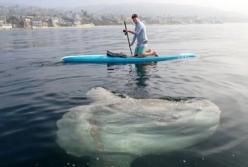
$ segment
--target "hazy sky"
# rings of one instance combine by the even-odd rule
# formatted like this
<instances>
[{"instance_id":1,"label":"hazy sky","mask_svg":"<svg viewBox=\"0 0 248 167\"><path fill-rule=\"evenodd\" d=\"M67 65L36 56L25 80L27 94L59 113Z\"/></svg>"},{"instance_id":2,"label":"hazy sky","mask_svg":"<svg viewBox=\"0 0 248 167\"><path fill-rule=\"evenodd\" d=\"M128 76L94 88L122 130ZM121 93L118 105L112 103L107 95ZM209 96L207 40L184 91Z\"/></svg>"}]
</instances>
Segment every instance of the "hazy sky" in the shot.
<instances>
[{"instance_id":1,"label":"hazy sky","mask_svg":"<svg viewBox=\"0 0 248 167\"><path fill-rule=\"evenodd\" d=\"M169 3L187 5L203 6L210 7L218 8L218 9L237 12L241 13L248 14L248 0L152 0L152 2L163 3ZM95 4L120 3L120 1L116 0L0 0L0 3L10 4L27 4L40 6L45 7L43 6L48 7L48 6L53 7L74 7L88 5ZM121 3L126 3L126 2L130 3L141 2L146 2L150 4L151 0L122 0Z\"/></svg>"}]
</instances>

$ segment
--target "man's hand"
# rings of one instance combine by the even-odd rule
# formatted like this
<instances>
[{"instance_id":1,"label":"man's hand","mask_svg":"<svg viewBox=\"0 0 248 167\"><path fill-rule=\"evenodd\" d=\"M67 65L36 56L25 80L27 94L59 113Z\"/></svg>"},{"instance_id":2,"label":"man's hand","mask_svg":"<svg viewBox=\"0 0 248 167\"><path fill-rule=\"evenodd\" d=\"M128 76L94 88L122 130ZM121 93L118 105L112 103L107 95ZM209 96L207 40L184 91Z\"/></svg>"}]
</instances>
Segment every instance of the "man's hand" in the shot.
<instances>
[{"instance_id":1,"label":"man's hand","mask_svg":"<svg viewBox=\"0 0 248 167\"><path fill-rule=\"evenodd\" d=\"M128 30L124 29L123 31L126 36L128 32Z\"/></svg>"}]
</instances>

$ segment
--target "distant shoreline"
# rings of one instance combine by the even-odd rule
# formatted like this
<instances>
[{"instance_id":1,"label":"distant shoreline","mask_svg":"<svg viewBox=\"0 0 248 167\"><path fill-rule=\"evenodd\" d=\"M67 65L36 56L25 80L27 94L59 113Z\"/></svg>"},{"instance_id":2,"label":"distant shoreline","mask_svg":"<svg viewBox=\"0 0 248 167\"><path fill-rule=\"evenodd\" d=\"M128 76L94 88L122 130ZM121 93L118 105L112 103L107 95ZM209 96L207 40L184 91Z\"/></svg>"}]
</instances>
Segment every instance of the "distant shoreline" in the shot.
<instances>
[{"instance_id":1,"label":"distant shoreline","mask_svg":"<svg viewBox=\"0 0 248 167\"><path fill-rule=\"evenodd\" d=\"M0 27L0 32L3 31L7 31L24 30L28 30L26 31L33 30L44 30L55 29L53 30L60 29L90 29L100 27L106 27L123 26L118 24L119 25L90 25L76 26L60 27L41 27L25 28L4 28ZM235 23L231 22L227 22L225 23L217 23L213 24L209 23L197 24L147 24L147 26L170 26L179 25L183 26L194 25L215 25L232 24L248 24L248 23L244 22L239 22ZM132 24L128 24L127 26L133 26Z\"/></svg>"},{"instance_id":2,"label":"distant shoreline","mask_svg":"<svg viewBox=\"0 0 248 167\"><path fill-rule=\"evenodd\" d=\"M87 25L71 26L67 26L61 27L63 26L49 27L40 27L24 28L4 28L0 27L0 31L5 31L20 30L36 30L45 29L43 30L50 29L84 29L97 27L93 24L87 24Z\"/></svg>"}]
</instances>

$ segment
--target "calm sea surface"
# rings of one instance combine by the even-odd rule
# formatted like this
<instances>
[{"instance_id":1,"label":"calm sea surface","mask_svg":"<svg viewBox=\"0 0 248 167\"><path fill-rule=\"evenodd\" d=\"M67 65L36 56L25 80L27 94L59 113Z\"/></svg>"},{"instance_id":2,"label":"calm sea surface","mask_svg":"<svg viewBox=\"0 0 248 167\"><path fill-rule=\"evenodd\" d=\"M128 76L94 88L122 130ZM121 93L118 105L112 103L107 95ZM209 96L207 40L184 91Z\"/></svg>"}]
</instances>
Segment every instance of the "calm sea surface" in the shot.
<instances>
[{"instance_id":1,"label":"calm sea surface","mask_svg":"<svg viewBox=\"0 0 248 167\"><path fill-rule=\"evenodd\" d=\"M163 62L147 65L116 65L112 66L88 64L64 64L60 62L63 56L79 54L105 54L106 50L129 52L127 42L120 26L104 27L97 27L90 29L62 29L28 30L0 31L0 167L6 167L65 167L88 166L88 157L75 157L68 154L56 143L56 134L57 128L56 123L70 108L90 103L86 96L86 92L90 89L98 86L136 98L192 97L202 97L208 99L217 105L222 112L219 126L215 134L203 142L186 149L159 155L149 155L138 158L131 165L137 167L168 167L248 167L248 161L248 38L248 24L224 24L222 25L184 25L148 26L149 46L156 49L161 54L172 54L190 52L196 53L199 57L195 59Z\"/></svg>"}]
</instances>

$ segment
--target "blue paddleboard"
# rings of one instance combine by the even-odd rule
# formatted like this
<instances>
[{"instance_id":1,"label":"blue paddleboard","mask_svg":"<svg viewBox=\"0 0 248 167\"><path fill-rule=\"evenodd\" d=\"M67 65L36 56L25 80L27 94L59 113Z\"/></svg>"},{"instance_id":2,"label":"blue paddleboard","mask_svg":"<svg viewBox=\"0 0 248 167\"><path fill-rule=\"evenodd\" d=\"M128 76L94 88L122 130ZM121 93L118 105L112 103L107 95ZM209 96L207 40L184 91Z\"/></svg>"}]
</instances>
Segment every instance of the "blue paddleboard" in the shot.
<instances>
[{"instance_id":1,"label":"blue paddleboard","mask_svg":"<svg viewBox=\"0 0 248 167\"><path fill-rule=\"evenodd\" d=\"M62 61L66 63L90 63L105 64L109 63L128 64L134 64L145 63L162 61L166 61L180 59L192 58L196 57L196 55L192 53L182 53L184 54L174 55L163 55L156 57L146 57L142 58L132 57L123 58L119 57L111 57L104 55L85 55L71 56L67 56L62 58Z\"/></svg>"}]
</instances>

